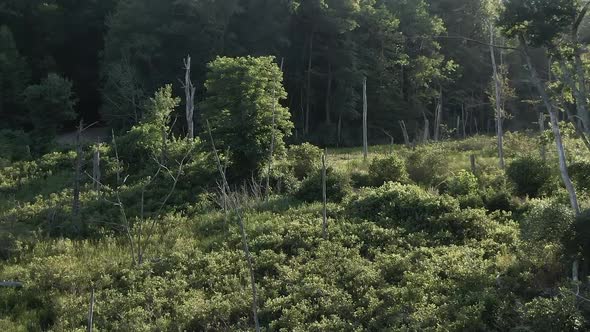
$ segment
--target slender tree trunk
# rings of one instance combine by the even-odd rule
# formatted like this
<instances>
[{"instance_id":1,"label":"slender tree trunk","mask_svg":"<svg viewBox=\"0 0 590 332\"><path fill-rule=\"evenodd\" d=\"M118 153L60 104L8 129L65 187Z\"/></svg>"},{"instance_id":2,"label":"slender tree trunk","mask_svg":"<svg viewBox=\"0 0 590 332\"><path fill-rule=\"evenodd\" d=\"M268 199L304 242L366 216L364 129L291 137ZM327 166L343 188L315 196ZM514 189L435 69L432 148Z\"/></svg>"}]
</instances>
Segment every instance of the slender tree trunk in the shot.
<instances>
[{"instance_id":1,"label":"slender tree trunk","mask_svg":"<svg viewBox=\"0 0 590 332\"><path fill-rule=\"evenodd\" d=\"M272 133L271 136L271 140L269 152L269 157L267 174L266 179L265 200L268 201L270 194L270 178L272 170L274 154L276 135L276 92L275 87L273 87L272 95L273 101L272 120L271 129ZM281 59L280 69L282 74L283 69L284 59ZM273 82L276 84L279 82Z\"/></svg>"},{"instance_id":2,"label":"slender tree trunk","mask_svg":"<svg viewBox=\"0 0 590 332\"><path fill-rule=\"evenodd\" d=\"M337 135L337 145L339 148L341 144L342 132L342 112L339 112L338 117Z\"/></svg>"},{"instance_id":3,"label":"slender tree trunk","mask_svg":"<svg viewBox=\"0 0 590 332\"><path fill-rule=\"evenodd\" d=\"M495 29L492 23L489 24L490 36L490 51L491 61L493 69L493 76L495 84L495 94L496 118L497 142L499 162L500 168L503 169L505 168L504 154L503 147L503 122L502 95L501 96L502 86L500 80L498 68L496 63L495 50L493 46L494 44L494 37Z\"/></svg>"},{"instance_id":4,"label":"slender tree trunk","mask_svg":"<svg viewBox=\"0 0 590 332\"><path fill-rule=\"evenodd\" d=\"M439 97L437 103L435 114L435 122L434 135L434 139L437 143L440 139L440 126L441 128L443 113L442 115L443 109L443 98L442 87L440 87Z\"/></svg>"},{"instance_id":5,"label":"slender tree trunk","mask_svg":"<svg viewBox=\"0 0 590 332\"><path fill-rule=\"evenodd\" d=\"M332 70L330 62L328 65L327 91L326 89L325 111L327 113L325 114L326 120L326 124L330 125L331 123L331 116L330 111L331 113L330 104L332 85Z\"/></svg>"},{"instance_id":6,"label":"slender tree trunk","mask_svg":"<svg viewBox=\"0 0 590 332\"><path fill-rule=\"evenodd\" d=\"M88 320L87 332L92 332L93 330L93 322L94 306L95 296L94 292L94 288L92 288L91 293L90 301L89 305Z\"/></svg>"},{"instance_id":7,"label":"slender tree trunk","mask_svg":"<svg viewBox=\"0 0 590 332\"><path fill-rule=\"evenodd\" d=\"M190 140L194 138L194 111L195 105L194 101L196 89L193 84L190 77L191 75L191 59L190 55L184 60L185 72L185 81L184 83L186 103L186 108L187 132L187 136Z\"/></svg>"},{"instance_id":8,"label":"slender tree trunk","mask_svg":"<svg viewBox=\"0 0 590 332\"><path fill-rule=\"evenodd\" d=\"M561 176L569 195L571 207L578 216L580 214L580 210L576 192L568 173L567 163L557 116L554 110L549 97L542 82L541 81L534 66L533 66L526 42L524 36L520 35L519 38L523 50L523 54L531 76L533 83L538 91L549 114L552 128L557 148L558 153Z\"/></svg>"},{"instance_id":9,"label":"slender tree trunk","mask_svg":"<svg viewBox=\"0 0 590 332\"><path fill-rule=\"evenodd\" d=\"M323 209L323 225L322 229L323 233L323 237L326 241L328 235L327 232L328 225L327 222L327 183L326 185L327 179L326 158L327 152L327 148L322 156L322 187Z\"/></svg>"},{"instance_id":10,"label":"slender tree trunk","mask_svg":"<svg viewBox=\"0 0 590 332\"><path fill-rule=\"evenodd\" d=\"M97 145L94 150L93 159L93 171L94 187L96 191L100 190L101 177L100 162L101 158L100 151L100 147L101 146Z\"/></svg>"},{"instance_id":11,"label":"slender tree trunk","mask_svg":"<svg viewBox=\"0 0 590 332\"><path fill-rule=\"evenodd\" d=\"M367 78L365 77L363 81L363 156L365 161L367 160L368 156L368 118L367 89Z\"/></svg>"},{"instance_id":12,"label":"slender tree trunk","mask_svg":"<svg viewBox=\"0 0 590 332\"><path fill-rule=\"evenodd\" d=\"M81 177L82 167L82 153L83 155L81 138L83 129L83 120L80 120L78 130L76 136L76 159L74 179L73 201L72 210L72 214L75 221L78 221L79 217L80 205Z\"/></svg>"},{"instance_id":13,"label":"slender tree trunk","mask_svg":"<svg viewBox=\"0 0 590 332\"><path fill-rule=\"evenodd\" d=\"M404 139L404 143L406 147L409 147L410 145L410 141L409 136L405 122L406 121L401 120L399 123L402 130L402 132Z\"/></svg>"},{"instance_id":14,"label":"slender tree trunk","mask_svg":"<svg viewBox=\"0 0 590 332\"><path fill-rule=\"evenodd\" d=\"M540 136L544 134L545 128L545 116L543 112L539 112L539 121L538 119L539 124ZM547 145L543 144L541 146L540 152L543 162L547 162L546 149L547 151L546 146Z\"/></svg>"},{"instance_id":15,"label":"slender tree trunk","mask_svg":"<svg viewBox=\"0 0 590 332\"><path fill-rule=\"evenodd\" d=\"M309 49L308 66L307 71L306 94L306 107L305 116L304 135L309 135L309 124L311 96L311 79L312 67L313 47L314 31L312 30L310 38Z\"/></svg>"}]
</instances>

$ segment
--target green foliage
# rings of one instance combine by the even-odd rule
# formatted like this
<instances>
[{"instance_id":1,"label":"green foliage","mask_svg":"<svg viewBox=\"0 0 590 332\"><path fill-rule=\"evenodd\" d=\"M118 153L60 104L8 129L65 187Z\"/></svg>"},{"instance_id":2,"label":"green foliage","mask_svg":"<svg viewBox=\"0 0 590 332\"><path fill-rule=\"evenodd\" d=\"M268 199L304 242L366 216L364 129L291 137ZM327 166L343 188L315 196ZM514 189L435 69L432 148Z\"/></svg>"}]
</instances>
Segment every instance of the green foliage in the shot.
<instances>
[{"instance_id":1,"label":"green foliage","mask_svg":"<svg viewBox=\"0 0 590 332\"><path fill-rule=\"evenodd\" d=\"M371 183L375 186L380 186L387 182L397 182L404 183L408 181L408 175L406 168L405 160L396 155L392 155L382 158L374 158L369 166L369 175Z\"/></svg>"},{"instance_id":2,"label":"green foliage","mask_svg":"<svg viewBox=\"0 0 590 332\"><path fill-rule=\"evenodd\" d=\"M19 125L26 121L26 115L23 108L23 93L29 81L30 72L27 64L25 60L18 51L12 32L7 26L1 25L0 28L0 128Z\"/></svg>"},{"instance_id":3,"label":"green foliage","mask_svg":"<svg viewBox=\"0 0 590 332\"><path fill-rule=\"evenodd\" d=\"M442 196L428 192L417 186L411 185L406 185L390 182L379 188L363 190L360 194L356 195L351 199L347 210L350 215L361 219L372 220L383 226L392 226L401 225L408 228L409 230L418 229L429 223L432 218L438 217L446 213L458 211L459 205L457 201L449 196Z\"/></svg>"},{"instance_id":4,"label":"green foliage","mask_svg":"<svg viewBox=\"0 0 590 332\"><path fill-rule=\"evenodd\" d=\"M550 298L536 298L529 302L521 309L525 326L531 330L536 331L581 331L588 327L585 317L577 310L576 298L574 294L569 293L569 289L565 289L563 294L559 296Z\"/></svg>"},{"instance_id":5,"label":"green foliage","mask_svg":"<svg viewBox=\"0 0 590 332\"><path fill-rule=\"evenodd\" d=\"M287 158L288 162L293 168L293 172L296 178L301 180L315 172L321 167L321 160L322 152L320 148L308 143L302 143L304 144L289 146L287 153Z\"/></svg>"},{"instance_id":6,"label":"green foliage","mask_svg":"<svg viewBox=\"0 0 590 332\"><path fill-rule=\"evenodd\" d=\"M46 145L48 140L52 140L59 129L63 126L64 122L75 119L76 115L74 108L77 102L72 91L73 86L72 82L53 73L51 73L37 85L32 85L26 88L24 92L25 103L29 111L29 117L34 127L36 140L36 148Z\"/></svg>"},{"instance_id":7,"label":"green foliage","mask_svg":"<svg viewBox=\"0 0 590 332\"><path fill-rule=\"evenodd\" d=\"M465 170L461 170L455 175L449 178L446 183L446 192L453 196L459 196L472 194L477 193L478 189L479 189L477 177L472 173Z\"/></svg>"},{"instance_id":8,"label":"green foliage","mask_svg":"<svg viewBox=\"0 0 590 332\"><path fill-rule=\"evenodd\" d=\"M590 191L590 162L585 160L583 161L578 161L568 165L568 171L571 178L574 182L576 184L576 188L580 190Z\"/></svg>"},{"instance_id":9,"label":"green foliage","mask_svg":"<svg viewBox=\"0 0 590 332\"><path fill-rule=\"evenodd\" d=\"M326 171L326 190L328 202L341 202L351 191L351 181L348 175L328 167ZM317 170L308 177L303 180L299 188L295 194L296 198L308 202L320 202L323 200L322 195L322 170Z\"/></svg>"},{"instance_id":10,"label":"green foliage","mask_svg":"<svg viewBox=\"0 0 590 332\"><path fill-rule=\"evenodd\" d=\"M550 167L544 161L539 158L528 155L516 159L510 163L506 171L507 176L515 186L516 193L522 196L539 197L554 183L553 178L553 174Z\"/></svg>"},{"instance_id":11,"label":"green foliage","mask_svg":"<svg viewBox=\"0 0 590 332\"><path fill-rule=\"evenodd\" d=\"M522 239L537 243L560 243L565 240L571 233L572 227L576 218L574 212L566 205L551 201L545 200L532 201L532 206L530 210L525 216L521 223Z\"/></svg>"},{"instance_id":12,"label":"green foliage","mask_svg":"<svg viewBox=\"0 0 590 332\"><path fill-rule=\"evenodd\" d=\"M411 180L423 185L435 187L439 186L450 174L449 166L450 162L448 154L438 147L419 147L407 157L406 164L407 170Z\"/></svg>"},{"instance_id":13,"label":"green foliage","mask_svg":"<svg viewBox=\"0 0 590 332\"><path fill-rule=\"evenodd\" d=\"M272 138L274 134L274 152L277 157L285 152L284 137L289 136L293 127L288 110L280 105L280 101L285 99L287 95L282 84L282 74L273 57L243 57L239 58L219 57L208 65L209 71L205 85L207 89L207 96L201 105L203 122L208 121L211 127L211 132L217 147L221 152L230 149L231 162L230 169L234 174L245 177L261 167L268 158ZM209 132L204 132L203 137L209 140Z\"/></svg>"},{"instance_id":14,"label":"green foliage","mask_svg":"<svg viewBox=\"0 0 590 332\"><path fill-rule=\"evenodd\" d=\"M0 130L0 167L6 166L2 164L5 163L27 159L31 157L30 149L31 139L24 131L4 130Z\"/></svg>"}]
</instances>

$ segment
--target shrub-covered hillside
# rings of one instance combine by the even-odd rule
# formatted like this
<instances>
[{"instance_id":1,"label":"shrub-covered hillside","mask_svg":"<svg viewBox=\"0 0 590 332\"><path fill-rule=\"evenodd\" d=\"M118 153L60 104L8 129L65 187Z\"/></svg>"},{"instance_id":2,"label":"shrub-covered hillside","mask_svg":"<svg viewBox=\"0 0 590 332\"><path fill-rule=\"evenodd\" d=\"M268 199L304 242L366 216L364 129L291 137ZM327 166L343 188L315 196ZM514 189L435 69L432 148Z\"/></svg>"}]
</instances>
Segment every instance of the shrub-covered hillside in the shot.
<instances>
[{"instance_id":1,"label":"shrub-covered hillside","mask_svg":"<svg viewBox=\"0 0 590 332\"><path fill-rule=\"evenodd\" d=\"M205 142L171 137L165 163L143 157L162 148L151 144L126 146L129 139L149 142L149 122L108 144L84 149L79 211L74 214L72 182L77 158L74 152L56 152L36 160L14 162L0 170L1 212L0 280L19 281L23 287L0 288L0 331L69 331L86 329L92 295L94 330L107 331L217 331L254 330L251 277L256 281L256 313L262 331L429 331L497 330L572 331L588 329L590 291L585 284L571 281L571 264L580 252L580 278L586 278L587 217L575 218L568 205L567 193L561 187L556 166L555 154L548 147L547 162L538 164L538 138L516 133L506 135L507 172L499 170L491 138L482 136L416 147L373 146L366 162L358 149L329 150L326 160L327 234L323 236L323 222L321 150L309 144L287 147L285 158L276 159L270 179L272 191L266 198L265 185L253 180L234 185L224 198L211 147ZM590 206L584 178L587 160L577 158L586 148L573 136L565 139L582 207ZM101 151L101 184L92 181L94 149ZM252 266L250 270L239 225L243 225ZM474 174L469 160L472 154L476 160ZM167 98L164 90L157 100Z\"/></svg>"}]
</instances>

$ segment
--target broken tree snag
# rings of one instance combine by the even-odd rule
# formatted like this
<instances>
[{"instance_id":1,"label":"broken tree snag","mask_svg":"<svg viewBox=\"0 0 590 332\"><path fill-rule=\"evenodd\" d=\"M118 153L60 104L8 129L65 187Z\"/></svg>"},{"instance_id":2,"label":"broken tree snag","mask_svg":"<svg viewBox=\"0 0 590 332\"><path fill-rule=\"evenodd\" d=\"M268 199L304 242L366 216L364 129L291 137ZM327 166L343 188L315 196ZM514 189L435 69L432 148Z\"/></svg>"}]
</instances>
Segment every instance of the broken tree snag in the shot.
<instances>
[{"instance_id":1,"label":"broken tree snag","mask_svg":"<svg viewBox=\"0 0 590 332\"><path fill-rule=\"evenodd\" d=\"M271 139L269 152L269 156L268 167L266 177L265 201L268 201L270 194L270 177L272 169L275 145L276 135L276 87L273 86L272 92L273 104L272 115L271 132ZM283 73L284 58L282 58L280 66L281 74ZM272 82L276 84L279 82Z\"/></svg>"},{"instance_id":2,"label":"broken tree snag","mask_svg":"<svg viewBox=\"0 0 590 332\"><path fill-rule=\"evenodd\" d=\"M93 179L94 183L93 185L95 190L98 191L100 190L101 177L100 162L101 155L100 154L100 146L101 145L97 144L94 149L93 158Z\"/></svg>"},{"instance_id":3,"label":"broken tree snag","mask_svg":"<svg viewBox=\"0 0 590 332\"><path fill-rule=\"evenodd\" d=\"M498 149L499 163L501 169L505 168L504 154L503 149L503 119L502 98L501 93L502 89L502 85L500 80L498 68L496 62L494 44L494 27L492 23L489 24L490 36L490 52L491 60L493 71L493 77L495 84L495 104L497 144Z\"/></svg>"},{"instance_id":4,"label":"broken tree snag","mask_svg":"<svg viewBox=\"0 0 590 332\"><path fill-rule=\"evenodd\" d=\"M435 112L435 122L434 135L434 139L437 143L440 139L440 129L442 122L443 102L443 98L442 87L440 87L439 96L437 100L437 104Z\"/></svg>"},{"instance_id":5,"label":"broken tree snag","mask_svg":"<svg viewBox=\"0 0 590 332\"><path fill-rule=\"evenodd\" d=\"M191 73L191 58L189 54L185 60L184 58L185 76L185 80L184 84L186 103L186 108L187 132L187 136L190 140L194 138L194 112L195 104L194 102L196 89L193 84L190 77Z\"/></svg>"},{"instance_id":6,"label":"broken tree snag","mask_svg":"<svg viewBox=\"0 0 590 332\"><path fill-rule=\"evenodd\" d=\"M80 191L81 181L82 159L82 147L81 136L84 129L83 126L83 120L80 120L76 136L76 158L74 180L73 196L72 209L72 215L73 219L77 221L79 216L80 204Z\"/></svg>"},{"instance_id":7,"label":"broken tree snag","mask_svg":"<svg viewBox=\"0 0 590 332\"><path fill-rule=\"evenodd\" d=\"M476 159L475 155L470 155L470 159L471 171L473 174L476 174L477 168L476 163Z\"/></svg>"},{"instance_id":8,"label":"broken tree snag","mask_svg":"<svg viewBox=\"0 0 590 332\"><path fill-rule=\"evenodd\" d=\"M401 120L400 122L399 120L400 127L401 127L404 139L404 143L406 147L410 147L410 145L411 145L409 136L405 122L406 121Z\"/></svg>"},{"instance_id":9,"label":"broken tree snag","mask_svg":"<svg viewBox=\"0 0 590 332\"><path fill-rule=\"evenodd\" d=\"M91 293L89 306L88 319L88 323L87 330L88 332L92 332L93 330L93 322L94 306L95 296L94 292L94 288L92 288Z\"/></svg>"},{"instance_id":10,"label":"broken tree snag","mask_svg":"<svg viewBox=\"0 0 590 332\"><path fill-rule=\"evenodd\" d=\"M367 78L365 77L363 81L363 156L365 161L367 160L368 156L368 115L367 88Z\"/></svg>"},{"instance_id":11,"label":"broken tree snag","mask_svg":"<svg viewBox=\"0 0 590 332\"><path fill-rule=\"evenodd\" d=\"M327 148L322 156L322 187L323 209L323 225L322 229L323 233L323 238L327 240L327 183L327 175L326 162Z\"/></svg>"}]
</instances>

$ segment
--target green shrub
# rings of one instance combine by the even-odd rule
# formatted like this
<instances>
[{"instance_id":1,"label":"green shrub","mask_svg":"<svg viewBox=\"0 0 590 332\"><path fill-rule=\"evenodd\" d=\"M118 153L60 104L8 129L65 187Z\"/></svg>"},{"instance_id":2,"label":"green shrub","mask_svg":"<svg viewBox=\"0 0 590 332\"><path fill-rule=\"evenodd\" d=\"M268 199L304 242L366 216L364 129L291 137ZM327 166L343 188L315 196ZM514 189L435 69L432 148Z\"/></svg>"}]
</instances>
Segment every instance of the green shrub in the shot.
<instances>
[{"instance_id":1,"label":"green shrub","mask_svg":"<svg viewBox=\"0 0 590 332\"><path fill-rule=\"evenodd\" d=\"M337 171L330 167L326 171L326 184L327 200L330 202L341 202L345 196L347 196L352 190L350 178L345 174ZM318 170L302 182L300 187L295 194L296 198L307 202L322 201L322 174L321 170Z\"/></svg>"},{"instance_id":2,"label":"green shrub","mask_svg":"<svg viewBox=\"0 0 590 332\"><path fill-rule=\"evenodd\" d=\"M576 187L587 191L590 190L590 161L579 161L574 163L570 164L568 168L569 174L577 186Z\"/></svg>"},{"instance_id":3,"label":"green shrub","mask_svg":"<svg viewBox=\"0 0 590 332\"><path fill-rule=\"evenodd\" d=\"M321 167L321 162L322 152L320 148L308 143L302 143L304 144L289 146L287 153L287 158L288 162L293 169L293 172L296 178L301 180L310 175Z\"/></svg>"},{"instance_id":4,"label":"green shrub","mask_svg":"<svg viewBox=\"0 0 590 332\"><path fill-rule=\"evenodd\" d=\"M522 307L523 324L529 331L581 331L588 327L585 318L578 309L575 295L568 290L564 290L559 296L551 298L546 298L538 297L527 303Z\"/></svg>"},{"instance_id":5,"label":"green shrub","mask_svg":"<svg viewBox=\"0 0 590 332\"><path fill-rule=\"evenodd\" d=\"M450 158L448 152L439 147L434 146L432 147L421 147L417 149L409 155L406 161L406 166L410 179L416 182L427 186L438 187L450 174L449 166L450 162Z\"/></svg>"},{"instance_id":6,"label":"green shrub","mask_svg":"<svg viewBox=\"0 0 590 332\"><path fill-rule=\"evenodd\" d=\"M550 167L544 161L539 158L531 156L526 156L514 160L508 167L506 171L508 177L515 186L516 192L519 195L523 196L538 197L553 184L552 172Z\"/></svg>"},{"instance_id":7,"label":"green shrub","mask_svg":"<svg viewBox=\"0 0 590 332\"><path fill-rule=\"evenodd\" d=\"M561 204L552 200L539 200L531 202L532 207L521 222L521 232L523 239L533 242L548 243L546 242L559 243L569 235L575 220L575 214L569 206Z\"/></svg>"},{"instance_id":8,"label":"green shrub","mask_svg":"<svg viewBox=\"0 0 590 332\"><path fill-rule=\"evenodd\" d=\"M492 188L487 188L484 192L482 197L485 208L489 211L514 211L515 207L514 201L509 191L505 189L501 190L496 190Z\"/></svg>"},{"instance_id":9,"label":"green shrub","mask_svg":"<svg viewBox=\"0 0 590 332\"><path fill-rule=\"evenodd\" d=\"M373 159L369 167L369 172L370 182L375 186L380 186L387 182L398 182L403 183L408 180L408 175L406 169L405 161L397 155L390 155L383 158L377 158Z\"/></svg>"},{"instance_id":10,"label":"green shrub","mask_svg":"<svg viewBox=\"0 0 590 332\"><path fill-rule=\"evenodd\" d=\"M389 226L400 225L409 230L423 228L419 224L428 223L431 219L450 212L458 211L459 207L457 200L449 196L430 193L419 187L414 185L405 185L398 183L388 182L383 187L372 189L366 189L352 198L347 207L347 213L353 217L367 220L374 221L383 226Z\"/></svg>"},{"instance_id":11,"label":"green shrub","mask_svg":"<svg viewBox=\"0 0 590 332\"><path fill-rule=\"evenodd\" d=\"M465 170L461 170L455 175L449 178L446 182L445 191L449 194L453 196L460 196L473 194L478 192L478 181L475 175L470 172Z\"/></svg>"}]
</instances>

